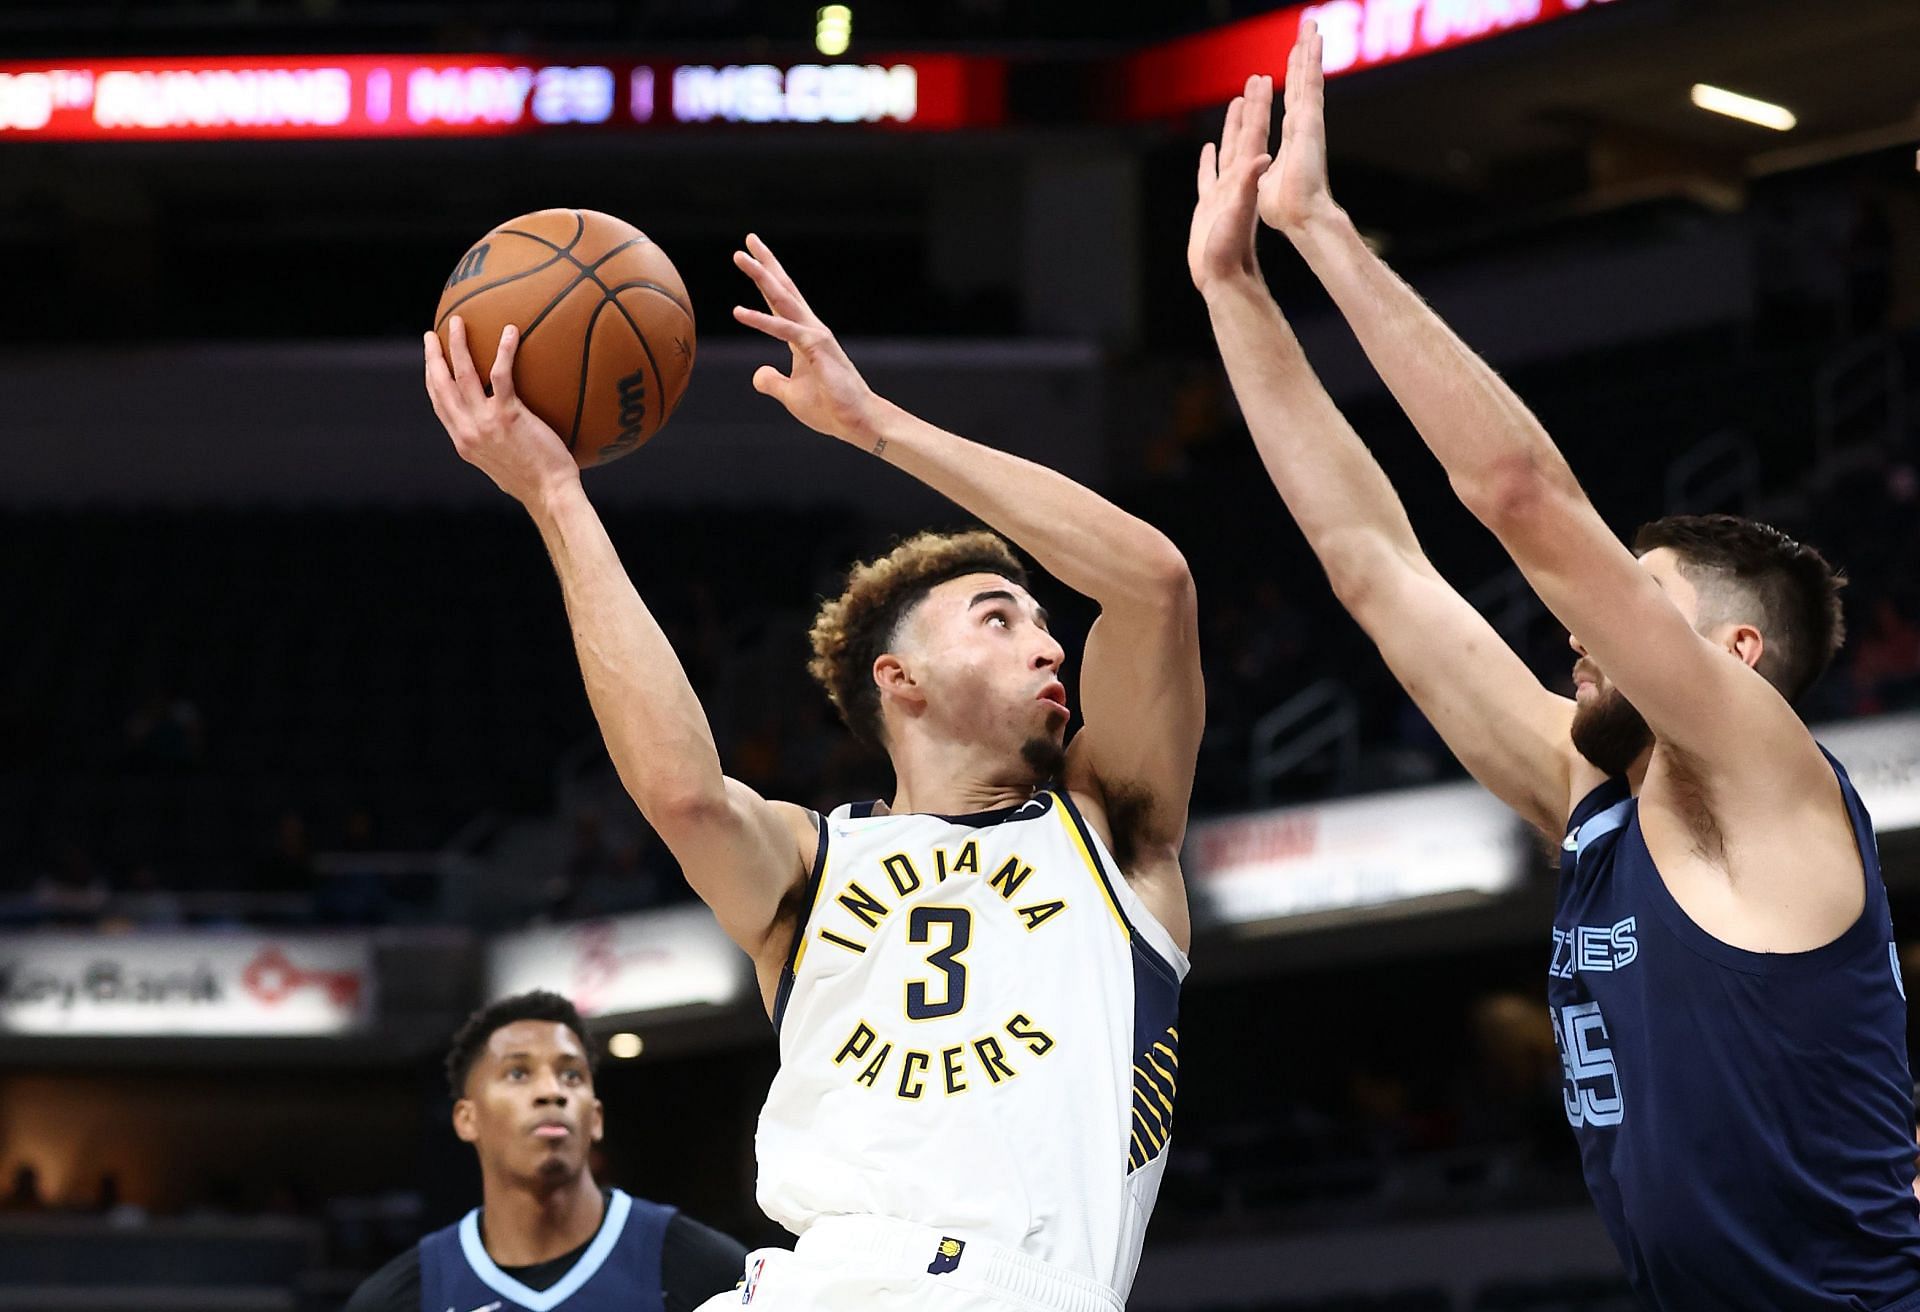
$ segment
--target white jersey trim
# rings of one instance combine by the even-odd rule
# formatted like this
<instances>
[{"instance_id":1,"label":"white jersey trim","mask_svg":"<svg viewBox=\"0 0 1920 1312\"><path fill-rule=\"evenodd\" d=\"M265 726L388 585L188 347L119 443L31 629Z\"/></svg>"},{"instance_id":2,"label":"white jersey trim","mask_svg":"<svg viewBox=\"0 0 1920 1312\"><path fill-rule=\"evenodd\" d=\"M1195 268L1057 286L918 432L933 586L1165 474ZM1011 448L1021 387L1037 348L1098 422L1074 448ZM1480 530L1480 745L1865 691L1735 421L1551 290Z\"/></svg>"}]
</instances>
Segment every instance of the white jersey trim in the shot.
<instances>
[{"instance_id":1,"label":"white jersey trim","mask_svg":"<svg viewBox=\"0 0 1920 1312\"><path fill-rule=\"evenodd\" d=\"M631 1209L631 1198L618 1188L611 1190L605 1215L595 1239L562 1280L545 1290L535 1290L504 1272L488 1254L481 1239L479 1227L480 1208L473 1209L461 1220L459 1233L462 1251L474 1275L492 1290L521 1304L531 1312L549 1312L574 1294L601 1269L618 1242Z\"/></svg>"}]
</instances>

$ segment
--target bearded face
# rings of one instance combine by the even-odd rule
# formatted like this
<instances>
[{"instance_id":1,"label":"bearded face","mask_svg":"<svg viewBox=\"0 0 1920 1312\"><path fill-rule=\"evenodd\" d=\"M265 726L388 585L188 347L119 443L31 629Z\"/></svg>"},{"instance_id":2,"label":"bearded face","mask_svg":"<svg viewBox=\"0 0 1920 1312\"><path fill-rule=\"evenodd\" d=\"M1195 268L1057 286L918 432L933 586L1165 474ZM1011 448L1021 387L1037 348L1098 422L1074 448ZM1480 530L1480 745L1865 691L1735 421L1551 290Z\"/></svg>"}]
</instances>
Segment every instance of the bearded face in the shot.
<instances>
[{"instance_id":1,"label":"bearded face","mask_svg":"<svg viewBox=\"0 0 1920 1312\"><path fill-rule=\"evenodd\" d=\"M1022 760L1033 770L1035 787L1042 787L1059 781L1065 773L1066 755L1063 741L1057 736L1037 736L1026 740L1021 751Z\"/></svg>"},{"instance_id":2,"label":"bearded face","mask_svg":"<svg viewBox=\"0 0 1920 1312\"><path fill-rule=\"evenodd\" d=\"M1591 684L1583 684L1578 691L1571 729L1572 743L1581 756L1609 776L1621 776L1653 743L1653 734L1647 722L1618 689L1595 673Z\"/></svg>"}]
</instances>

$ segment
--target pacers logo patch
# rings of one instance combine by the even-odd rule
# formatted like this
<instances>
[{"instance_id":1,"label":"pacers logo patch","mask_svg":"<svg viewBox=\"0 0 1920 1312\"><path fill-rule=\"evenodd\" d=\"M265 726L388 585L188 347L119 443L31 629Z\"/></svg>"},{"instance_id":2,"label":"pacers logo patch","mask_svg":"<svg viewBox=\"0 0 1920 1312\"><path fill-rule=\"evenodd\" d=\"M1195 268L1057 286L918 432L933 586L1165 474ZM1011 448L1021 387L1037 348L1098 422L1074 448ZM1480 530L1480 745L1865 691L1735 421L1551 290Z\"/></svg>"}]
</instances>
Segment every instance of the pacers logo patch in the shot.
<instances>
[{"instance_id":1,"label":"pacers logo patch","mask_svg":"<svg viewBox=\"0 0 1920 1312\"><path fill-rule=\"evenodd\" d=\"M943 1237L937 1248L935 1257L927 1269L929 1274L934 1275L952 1272L958 1268L965 1245L964 1241L948 1237Z\"/></svg>"}]
</instances>

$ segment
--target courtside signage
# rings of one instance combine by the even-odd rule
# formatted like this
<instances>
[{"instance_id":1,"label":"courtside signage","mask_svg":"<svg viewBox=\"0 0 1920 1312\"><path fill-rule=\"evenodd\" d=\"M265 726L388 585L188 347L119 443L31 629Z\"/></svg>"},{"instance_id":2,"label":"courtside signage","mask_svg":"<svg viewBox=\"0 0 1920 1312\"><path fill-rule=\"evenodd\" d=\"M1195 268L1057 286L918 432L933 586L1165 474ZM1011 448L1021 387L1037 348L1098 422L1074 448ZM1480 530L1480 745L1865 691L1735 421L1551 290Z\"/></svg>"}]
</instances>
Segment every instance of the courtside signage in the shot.
<instances>
[{"instance_id":1,"label":"courtside signage","mask_svg":"<svg viewBox=\"0 0 1920 1312\"><path fill-rule=\"evenodd\" d=\"M1618 0L1326 0L1247 19L1152 47L1127 59L1122 72L1122 113L1129 118L1150 118L1219 107L1242 91L1247 76L1263 72L1281 79L1302 21L1312 17L1322 31L1325 74L1330 77L1404 62L1524 28L1606 7Z\"/></svg>"},{"instance_id":2,"label":"courtside signage","mask_svg":"<svg viewBox=\"0 0 1920 1312\"><path fill-rule=\"evenodd\" d=\"M749 960L733 945L704 906L692 906L507 934L489 945L488 997L497 998L539 988L563 993L585 1016L638 1015L698 1005L726 1006L747 998L753 990Z\"/></svg>"},{"instance_id":3,"label":"courtside signage","mask_svg":"<svg viewBox=\"0 0 1920 1312\"><path fill-rule=\"evenodd\" d=\"M0 64L0 140L151 140L498 136L546 130L642 128L683 124L790 124L930 130L999 125L1005 116L1005 63L999 59L941 55L887 57L859 64L537 63L486 54L438 56L242 57Z\"/></svg>"},{"instance_id":4,"label":"courtside signage","mask_svg":"<svg viewBox=\"0 0 1920 1312\"><path fill-rule=\"evenodd\" d=\"M371 1020L374 975L370 940L362 935L277 935L246 933L102 935L30 934L0 936L0 1034L98 1036L333 1036L364 1029Z\"/></svg>"},{"instance_id":5,"label":"courtside signage","mask_svg":"<svg viewBox=\"0 0 1920 1312\"><path fill-rule=\"evenodd\" d=\"M1279 809L1197 824L1190 833L1184 860L1199 919L1226 924L1253 924L1318 913L1380 907L1450 894L1498 895L1517 885L1527 867L1530 846L1522 822L1477 784L1464 782Z\"/></svg>"},{"instance_id":6,"label":"courtside signage","mask_svg":"<svg viewBox=\"0 0 1920 1312\"><path fill-rule=\"evenodd\" d=\"M1321 913L1382 907L1445 895L1498 895L1516 886L1529 868L1544 868L1526 826L1477 783L1462 782L1275 809L1195 824L1183 854L1197 917L1218 924L1253 924ZM1845 766L1880 834L1920 827L1920 712L1873 717L1814 728L1815 737Z\"/></svg>"},{"instance_id":7,"label":"courtside signage","mask_svg":"<svg viewBox=\"0 0 1920 1312\"><path fill-rule=\"evenodd\" d=\"M1843 722L1815 728L1814 735L1845 767L1879 834L1920 827L1920 713L1903 713Z\"/></svg>"}]
</instances>

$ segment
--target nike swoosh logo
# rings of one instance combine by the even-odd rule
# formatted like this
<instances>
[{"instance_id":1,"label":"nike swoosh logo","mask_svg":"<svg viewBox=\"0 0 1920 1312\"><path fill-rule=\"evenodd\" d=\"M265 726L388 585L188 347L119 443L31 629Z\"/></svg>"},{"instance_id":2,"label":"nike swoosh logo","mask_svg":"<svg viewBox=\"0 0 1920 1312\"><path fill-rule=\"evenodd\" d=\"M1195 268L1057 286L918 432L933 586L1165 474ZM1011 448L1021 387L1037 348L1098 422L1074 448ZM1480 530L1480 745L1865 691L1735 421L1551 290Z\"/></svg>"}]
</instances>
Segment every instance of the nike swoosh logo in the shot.
<instances>
[{"instance_id":1,"label":"nike swoosh logo","mask_svg":"<svg viewBox=\"0 0 1920 1312\"><path fill-rule=\"evenodd\" d=\"M498 1300L478 1308L473 1309L472 1312L496 1312L503 1307L503 1301ZM453 1312L450 1307L449 1312Z\"/></svg>"}]
</instances>

